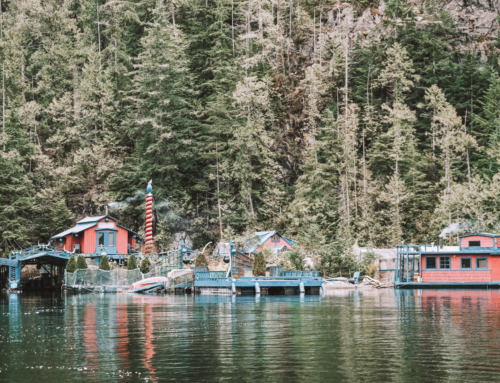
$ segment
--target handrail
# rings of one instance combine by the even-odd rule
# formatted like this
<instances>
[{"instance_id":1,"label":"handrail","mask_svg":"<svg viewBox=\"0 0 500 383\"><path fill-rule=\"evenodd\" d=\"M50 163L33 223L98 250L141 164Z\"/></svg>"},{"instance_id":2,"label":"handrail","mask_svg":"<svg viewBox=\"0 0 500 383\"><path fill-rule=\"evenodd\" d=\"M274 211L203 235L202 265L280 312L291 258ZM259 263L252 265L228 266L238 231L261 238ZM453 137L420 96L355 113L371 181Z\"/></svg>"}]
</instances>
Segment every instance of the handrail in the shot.
<instances>
[{"instance_id":1,"label":"handrail","mask_svg":"<svg viewBox=\"0 0 500 383\"><path fill-rule=\"evenodd\" d=\"M224 271L210 271L206 272L199 272L195 273L195 280L198 281L217 281L222 279L226 279L226 272Z\"/></svg>"}]
</instances>

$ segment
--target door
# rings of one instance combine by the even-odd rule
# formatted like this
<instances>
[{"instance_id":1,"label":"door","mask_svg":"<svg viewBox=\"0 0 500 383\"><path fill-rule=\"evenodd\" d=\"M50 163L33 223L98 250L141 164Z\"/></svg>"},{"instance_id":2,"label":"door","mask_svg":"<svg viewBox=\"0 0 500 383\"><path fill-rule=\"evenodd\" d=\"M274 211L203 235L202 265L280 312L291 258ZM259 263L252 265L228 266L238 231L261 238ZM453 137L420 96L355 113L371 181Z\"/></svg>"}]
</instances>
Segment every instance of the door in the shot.
<instances>
[{"instance_id":1,"label":"door","mask_svg":"<svg viewBox=\"0 0 500 383\"><path fill-rule=\"evenodd\" d=\"M97 253L101 253L103 249L108 255L112 255L116 254L116 232L112 231L97 231Z\"/></svg>"}]
</instances>

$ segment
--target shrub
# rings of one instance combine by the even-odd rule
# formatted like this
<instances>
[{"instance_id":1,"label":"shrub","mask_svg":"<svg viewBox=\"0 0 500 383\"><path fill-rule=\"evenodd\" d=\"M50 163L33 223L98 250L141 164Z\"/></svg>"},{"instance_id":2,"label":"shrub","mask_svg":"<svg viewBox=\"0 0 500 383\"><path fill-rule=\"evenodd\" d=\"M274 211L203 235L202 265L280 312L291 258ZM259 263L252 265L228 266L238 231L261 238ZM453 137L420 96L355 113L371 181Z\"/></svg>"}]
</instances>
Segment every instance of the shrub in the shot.
<instances>
[{"instance_id":1,"label":"shrub","mask_svg":"<svg viewBox=\"0 0 500 383\"><path fill-rule=\"evenodd\" d=\"M133 270L137 269L137 260L134 254L133 254L129 257L127 265L127 270Z\"/></svg>"},{"instance_id":2,"label":"shrub","mask_svg":"<svg viewBox=\"0 0 500 383\"><path fill-rule=\"evenodd\" d=\"M363 267L365 274L366 275L372 278L374 278L375 277L378 270L378 268L375 262L371 262L371 263L367 265L363 265Z\"/></svg>"},{"instance_id":3,"label":"shrub","mask_svg":"<svg viewBox=\"0 0 500 383\"><path fill-rule=\"evenodd\" d=\"M81 255L79 255L76 262L76 269L87 269L88 267L87 262L86 264L85 258Z\"/></svg>"},{"instance_id":4,"label":"shrub","mask_svg":"<svg viewBox=\"0 0 500 383\"><path fill-rule=\"evenodd\" d=\"M195 261L195 266L208 266L208 262L204 254L205 253L200 253L197 257Z\"/></svg>"},{"instance_id":5,"label":"shrub","mask_svg":"<svg viewBox=\"0 0 500 383\"><path fill-rule=\"evenodd\" d=\"M77 267L76 261L74 255L72 255L69 260L66 267L66 271L69 273L72 273L76 271Z\"/></svg>"},{"instance_id":6,"label":"shrub","mask_svg":"<svg viewBox=\"0 0 500 383\"><path fill-rule=\"evenodd\" d=\"M104 255L101 260L99 267L99 269L109 271L111 269L109 263L108 259L106 255Z\"/></svg>"},{"instance_id":7,"label":"shrub","mask_svg":"<svg viewBox=\"0 0 500 383\"><path fill-rule=\"evenodd\" d=\"M253 264L252 271L254 276L265 276L266 272L266 262L264 254L260 251L255 257Z\"/></svg>"},{"instance_id":8,"label":"shrub","mask_svg":"<svg viewBox=\"0 0 500 383\"><path fill-rule=\"evenodd\" d=\"M150 261L148 257L145 257L142 261L140 269L141 273L145 274L149 272Z\"/></svg>"}]
</instances>

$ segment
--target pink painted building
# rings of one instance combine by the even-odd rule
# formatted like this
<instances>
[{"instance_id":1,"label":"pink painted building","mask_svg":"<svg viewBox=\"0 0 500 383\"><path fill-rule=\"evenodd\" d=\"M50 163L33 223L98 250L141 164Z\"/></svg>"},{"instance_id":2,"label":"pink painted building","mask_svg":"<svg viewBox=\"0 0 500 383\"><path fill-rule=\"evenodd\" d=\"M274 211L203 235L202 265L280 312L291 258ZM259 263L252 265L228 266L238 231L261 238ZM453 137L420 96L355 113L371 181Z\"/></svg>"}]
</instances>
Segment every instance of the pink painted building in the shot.
<instances>
[{"instance_id":1,"label":"pink painted building","mask_svg":"<svg viewBox=\"0 0 500 383\"><path fill-rule=\"evenodd\" d=\"M77 222L76 226L52 237L51 242L58 248L77 253L88 254L99 254L104 251L110 259L122 255L126 255L136 250L136 247L140 241L138 235L131 230L119 225L117 220L109 215L95 217L87 217Z\"/></svg>"}]
</instances>

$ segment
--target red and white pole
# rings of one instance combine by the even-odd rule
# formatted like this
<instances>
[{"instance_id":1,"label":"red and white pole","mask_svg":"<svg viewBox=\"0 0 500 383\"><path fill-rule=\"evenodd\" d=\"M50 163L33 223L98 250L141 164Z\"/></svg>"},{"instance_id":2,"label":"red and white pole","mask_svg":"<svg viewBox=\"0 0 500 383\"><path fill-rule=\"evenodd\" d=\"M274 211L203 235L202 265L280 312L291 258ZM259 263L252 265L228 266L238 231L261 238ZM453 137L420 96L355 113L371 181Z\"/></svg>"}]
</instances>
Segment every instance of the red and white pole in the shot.
<instances>
[{"instance_id":1,"label":"red and white pole","mask_svg":"<svg viewBox=\"0 0 500 383\"><path fill-rule=\"evenodd\" d=\"M147 190L146 203L146 237L145 242L148 243L152 243L153 241L152 227L153 217L152 209L153 201L152 188L152 184L151 186L152 181L151 180L148 184Z\"/></svg>"}]
</instances>

